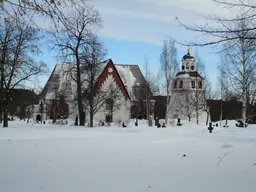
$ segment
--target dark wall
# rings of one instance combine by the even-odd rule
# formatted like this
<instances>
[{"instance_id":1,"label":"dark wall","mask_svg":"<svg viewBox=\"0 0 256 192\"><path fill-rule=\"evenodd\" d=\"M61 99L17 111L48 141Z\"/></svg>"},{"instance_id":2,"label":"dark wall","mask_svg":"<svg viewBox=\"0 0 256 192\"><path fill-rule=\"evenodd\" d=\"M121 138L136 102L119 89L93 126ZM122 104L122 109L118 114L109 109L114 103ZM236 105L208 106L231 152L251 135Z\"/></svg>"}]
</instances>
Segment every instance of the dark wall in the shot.
<instances>
[{"instance_id":1,"label":"dark wall","mask_svg":"<svg viewBox=\"0 0 256 192\"><path fill-rule=\"evenodd\" d=\"M156 118L158 117L160 119L165 119L166 107L167 97L165 96L153 96L153 98L155 101L154 113L154 117Z\"/></svg>"},{"instance_id":2,"label":"dark wall","mask_svg":"<svg viewBox=\"0 0 256 192\"><path fill-rule=\"evenodd\" d=\"M14 89L10 90L10 95L8 109L9 115L14 115L19 117L22 119L26 117L26 107L30 105L37 104L38 102L38 96L32 91L24 89Z\"/></svg>"},{"instance_id":3,"label":"dark wall","mask_svg":"<svg viewBox=\"0 0 256 192\"><path fill-rule=\"evenodd\" d=\"M228 101L223 101L223 107L222 120L229 119L229 120L234 119L241 119L242 117L242 102L240 102L236 100L232 100ZM211 119L214 123L215 122L220 120L221 106L221 100L208 100L207 103L210 108L210 113ZM247 117L251 117L256 115L255 106L247 106Z\"/></svg>"}]
</instances>

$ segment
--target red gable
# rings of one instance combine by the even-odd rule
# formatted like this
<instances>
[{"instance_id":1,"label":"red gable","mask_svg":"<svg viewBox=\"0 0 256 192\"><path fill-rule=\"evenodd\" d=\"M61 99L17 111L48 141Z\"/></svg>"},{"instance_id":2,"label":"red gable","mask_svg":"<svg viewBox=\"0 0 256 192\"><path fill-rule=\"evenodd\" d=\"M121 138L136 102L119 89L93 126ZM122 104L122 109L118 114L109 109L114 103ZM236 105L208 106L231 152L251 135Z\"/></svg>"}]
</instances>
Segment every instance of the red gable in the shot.
<instances>
[{"instance_id":1,"label":"red gable","mask_svg":"<svg viewBox=\"0 0 256 192\"><path fill-rule=\"evenodd\" d=\"M123 82L114 64L111 59L110 59L100 75L97 80L95 84L96 89L97 88L100 88L104 82L107 78L109 74L111 74L117 85L120 89L125 97L126 101L128 99L130 99L130 97L126 88L125 87Z\"/></svg>"}]
</instances>

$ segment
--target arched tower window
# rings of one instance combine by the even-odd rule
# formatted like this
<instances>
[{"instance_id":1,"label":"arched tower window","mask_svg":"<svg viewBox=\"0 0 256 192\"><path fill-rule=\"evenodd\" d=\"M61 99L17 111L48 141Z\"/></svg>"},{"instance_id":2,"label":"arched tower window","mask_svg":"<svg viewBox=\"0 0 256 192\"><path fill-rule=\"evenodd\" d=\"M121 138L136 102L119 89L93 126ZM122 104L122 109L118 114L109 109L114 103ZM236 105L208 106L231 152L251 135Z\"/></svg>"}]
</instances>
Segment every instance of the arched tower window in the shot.
<instances>
[{"instance_id":1,"label":"arched tower window","mask_svg":"<svg viewBox=\"0 0 256 192\"><path fill-rule=\"evenodd\" d=\"M191 87L194 88L195 88L195 81L193 79L191 82Z\"/></svg>"},{"instance_id":2,"label":"arched tower window","mask_svg":"<svg viewBox=\"0 0 256 192\"><path fill-rule=\"evenodd\" d=\"M180 80L179 83L179 88L182 88L183 86L183 80Z\"/></svg>"},{"instance_id":3,"label":"arched tower window","mask_svg":"<svg viewBox=\"0 0 256 192\"><path fill-rule=\"evenodd\" d=\"M189 63L186 63L186 69L189 69Z\"/></svg>"},{"instance_id":4,"label":"arched tower window","mask_svg":"<svg viewBox=\"0 0 256 192\"><path fill-rule=\"evenodd\" d=\"M202 81L198 81L198 88L201 89L202 89Z\"/></svg>"},{"instance_id":5,"label":"arched tower window","mask_svg":"<svg viewBox=\"0 0 256 192\"><path fill-rule=\"evenodd\" d=\"M176 89L177 87L177 80L175 80L174 83L173 88Z\"/></svg>"}]
</instances>

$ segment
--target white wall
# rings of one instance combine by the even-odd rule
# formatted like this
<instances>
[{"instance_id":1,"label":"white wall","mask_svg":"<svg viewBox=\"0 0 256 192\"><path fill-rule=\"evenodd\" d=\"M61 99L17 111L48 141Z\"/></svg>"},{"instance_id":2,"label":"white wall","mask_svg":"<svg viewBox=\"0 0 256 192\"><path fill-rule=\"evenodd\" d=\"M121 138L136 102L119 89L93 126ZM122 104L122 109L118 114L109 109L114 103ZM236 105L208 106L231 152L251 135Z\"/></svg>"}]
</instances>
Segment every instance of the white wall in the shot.
<instances>
[{"instance_id":1,"label":"white wall","mask_svg":"<svg viewBox=\"0 0 256 192\"><path fill-rule=\"evenodd\" d=\"M40 115L43 122L44 121L46 120L46 113L40 113L34 112L33 115L33 121L36 122L36 119L37 115Z\"/></svg>"}]
</instances>

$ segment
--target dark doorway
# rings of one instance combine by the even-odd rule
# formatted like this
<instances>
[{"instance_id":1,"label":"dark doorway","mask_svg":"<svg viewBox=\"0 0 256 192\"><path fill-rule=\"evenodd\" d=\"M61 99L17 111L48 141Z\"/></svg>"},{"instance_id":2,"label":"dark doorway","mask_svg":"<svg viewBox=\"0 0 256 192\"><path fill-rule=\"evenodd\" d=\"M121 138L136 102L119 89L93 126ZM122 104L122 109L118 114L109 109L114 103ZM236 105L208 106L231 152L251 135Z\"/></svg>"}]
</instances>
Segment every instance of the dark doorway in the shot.
<instances>
[{"instance_id":1,"label":"dark doorway","mask_svg":"<svg viewBox=\"0 0 256 192\"><path fill-rule=\"evenodd\" d=\"M108 124L109 123L113 122L113 118L111 114L107 114L105 118L105 120Z\"/></svg>"},{"instance_id":2,"label":"dark doorway","mask_svg":"<svg viewBox=\"0 0 256 192\"><path fill-rule=\"evenodd\" d=\"M110 98L106 100L106 111L108 111L108 114L106 114L105 120L108 124L109 123L113 121L113 107L114 101Z\"/></svg>"},{"instance_id":3,"label":"dark doorway","mask_svg":"<svg viewBox=\"0 0 256 192\"><path fill-rule=\"evenodd\" d=\"M138 111L136 110L138 110L136 105L133 105L131 108L131 119L135 119L138 115Z\"/></svg>"},{"instance_id":4,"label":"dark doorway","mask_svg":"<svg viewBox=\"0 0 256 192\"><path fill-rule=\"evenodd\" d=\"M41 120L41 115L39 113L36 117L36 122L40 122Z\"/></svg>"}]
</instances>

